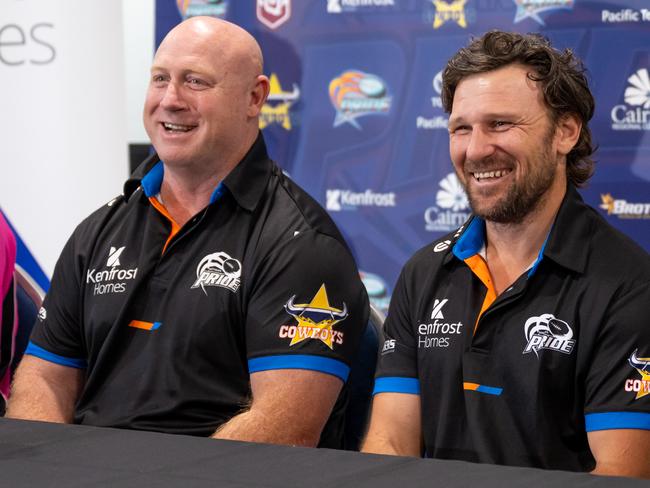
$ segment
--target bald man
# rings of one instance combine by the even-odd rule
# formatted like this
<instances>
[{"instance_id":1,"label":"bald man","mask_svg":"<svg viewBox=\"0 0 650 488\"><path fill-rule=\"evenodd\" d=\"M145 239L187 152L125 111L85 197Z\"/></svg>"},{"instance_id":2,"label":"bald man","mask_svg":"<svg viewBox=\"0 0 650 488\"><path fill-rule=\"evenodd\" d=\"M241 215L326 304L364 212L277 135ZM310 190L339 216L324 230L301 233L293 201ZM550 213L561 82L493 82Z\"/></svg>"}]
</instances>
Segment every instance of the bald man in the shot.
<instances>
[{"instance_id":1,"label":"bald man","mask_svg":"<svg viewBox=\"0 0 650 488\"><path fill-rule=\"evenodd\" d=\"M9 417L147 430L242 440L310 446L340 447L344 397L341 393L367 316L367 298L349 249L327 213L268 158L257 119L269 92L269 81L262 73L262 54L255 40L243 29L215 18L197 17L183 22L169 33L156 52L144 109L144 124L157 154L139 167L124 186L124 192L81 223L62 252L24 359L18 369L8 410Z\"/></svg>"}]
</instances>

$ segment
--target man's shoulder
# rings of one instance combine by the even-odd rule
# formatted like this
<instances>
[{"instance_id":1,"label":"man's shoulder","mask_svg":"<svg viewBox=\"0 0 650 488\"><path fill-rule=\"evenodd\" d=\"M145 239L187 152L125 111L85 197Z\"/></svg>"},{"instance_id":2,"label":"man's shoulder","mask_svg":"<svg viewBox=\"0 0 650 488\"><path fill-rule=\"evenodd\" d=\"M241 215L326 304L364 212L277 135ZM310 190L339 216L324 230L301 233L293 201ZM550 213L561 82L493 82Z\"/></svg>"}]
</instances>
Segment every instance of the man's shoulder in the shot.
<instances>
[{"instance_id":1,"label":"man's shoulder","mask_svg":"<svg viewBox=\"0 0 650 488\"><path fill-rule=\"evenodd\" d=\"M107 224L112 219L128 205L129 201L121 194L109 200L109 201L94 211L79 223L72 235L78 240L85 241L97 235Z\"/></svg>"},{"instance_id":2,"label":"man's shoulder","mask_svg":"<svg viewBox=\"0 0 650 488\"><path fill-rule=\"evenodd\" d=\"M433 273L438 271L442 266L454 259L453 252L453 247L464 230L465 226L461 226L460 228L445 235L427 244L419 249L408 259L403 268L403 273L407 275L420 275L429 276Z\"/></svg>"}]
</instances>

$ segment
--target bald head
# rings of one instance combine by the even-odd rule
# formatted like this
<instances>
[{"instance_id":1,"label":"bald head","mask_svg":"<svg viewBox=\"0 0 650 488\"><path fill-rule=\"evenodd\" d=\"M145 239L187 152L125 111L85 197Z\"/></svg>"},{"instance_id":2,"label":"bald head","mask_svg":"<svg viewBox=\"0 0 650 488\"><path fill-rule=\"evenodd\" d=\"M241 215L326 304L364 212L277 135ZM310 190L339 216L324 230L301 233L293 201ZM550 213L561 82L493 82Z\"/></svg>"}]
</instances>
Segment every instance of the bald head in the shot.
<instances>
[{"instance_id":1,"label":"bald head","mask_svg":"<svg viewBox=\"0 0 650 488\"><path fill-rule=\"evenodd\" d=\"M258 118L269 91L269 80L262 74L263 64L261 49L255 39L243 29L229 22L211 17L193 17L183 22L170 31L159 47L154 58L144 114L145 127L156 150L167 165L179 160L184 165L202 162L203 166L229 167L238 162L251 146L258 134Z\"/></svg>"}]
</instances>

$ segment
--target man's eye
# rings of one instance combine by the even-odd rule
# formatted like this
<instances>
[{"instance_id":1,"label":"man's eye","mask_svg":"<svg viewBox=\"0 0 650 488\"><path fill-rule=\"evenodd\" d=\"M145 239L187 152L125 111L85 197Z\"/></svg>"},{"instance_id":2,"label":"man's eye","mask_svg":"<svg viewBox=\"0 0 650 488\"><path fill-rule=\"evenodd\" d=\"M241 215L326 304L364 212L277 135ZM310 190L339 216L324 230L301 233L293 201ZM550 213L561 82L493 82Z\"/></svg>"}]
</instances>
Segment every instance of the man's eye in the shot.
<instances>
[{"instance_id":1,"label":"man's eye","mask_svg":"<svg viewBox=\"0 0 650 488\"><path fill-rule=\"evenodd\" d=\"M202 80L195 78L189 78L188 81L189 84L193 86L199 86L204 85L204 82Z\"/></svg>"},{"instance_id":2,"label":"man's eye","mask_svg":"<svg viewBox=\"0 0 650 488\"><path fill-rule=\"evenodd\" d=\"M462 125L455 127L451 128L449 132L453 134L459 135L466 134L470 131L470 127Z\"/></svg>"},{"instance_id":3,"label":"man's eye","mask_svg":"<svg viewBox=\"0 0 650 488\"><path fill-rule=\"evenodd\" d=\"M502 130L508 128L512 125L512 123L507 121L498 120L492 123L493 127L498 130L500 129Z\"/></svg>"}]
</instances>

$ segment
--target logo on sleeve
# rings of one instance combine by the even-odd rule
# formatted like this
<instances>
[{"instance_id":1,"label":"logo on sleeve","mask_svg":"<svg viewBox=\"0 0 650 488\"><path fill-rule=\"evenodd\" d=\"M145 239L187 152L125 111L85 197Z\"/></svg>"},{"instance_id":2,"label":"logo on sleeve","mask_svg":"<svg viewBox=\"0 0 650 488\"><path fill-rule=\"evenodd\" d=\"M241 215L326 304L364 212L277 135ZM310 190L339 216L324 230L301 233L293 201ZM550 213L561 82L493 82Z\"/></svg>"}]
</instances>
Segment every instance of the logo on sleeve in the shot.
<instances>
[{"instance_id":1,"label":"logo on sleeve","mask_svg":"<svg viewBox=\"0 0 650 488\"><path fill-rule=\"evenodd\" d=\"M650 357L641 358L637 357L637 353L638 349L636 349L628 359L630 366L635 369L641 375L641 379L627 379L625 383L625 391L632 392L636 392L635 400L650 394Z\"/></svg>"},{"instance_id":2,"label":"logo on sleeve","mask_svg":"<svg viewBox=\"0 0 650 488\"><path fill-rule=\"evenodd\" d=\"M217 252L205 256L200 262L197 267L196 273L197 279L191 287L191 289L200 287L207 296L205 286L216 286L225 288L236 293L241 283L241 271L242 267L240 261L230 256L224 252Z\"/></svg>"},{"instance_id":3,"label":"logo on sleeve","mask_svg":"<svg viewBox=\"0 0 650 488\"><path fill-rule=\"evenodd\" d=\"M573 331L567 322L557 319L551 314L543 314L537 317L531 317L525 322L524 329L525 337L528 342L522 354L533 352L539 358L538 351L542 349L547 349L567 354L571 353L575 345L576 341L573 337Z\"/></svg>"},{"instance_id":4,"label":"logo on sleeve","mask_svg":"<svg viewBox=\"0 0 650 488\"><path fill-rule=\"evenodd\" d=\"M396 344L396 340L394 339L388 339L384 341L384 342L381 353L383 355L395 352Z\"/></svg>"},{"instance_id":5,"label":"logo on sleeve","mask_svg":"<svg viewBox=\"0 0 650 488\"><path fill-rule=\"evenodd\" d=\"M348 315L348 310L344 301L342 310L332 307L329 302L325 285L323 283L309 303L301 304L294 303L296 295L292 296L284 306L287 313L296 319L298 325L281 325L279 332L279 338L291 338L290 347L307 339L320 340L332 350L334 344L343 344L344 333L333 329L335 324L346 319Z\"/></svg>"}]
</instances>

